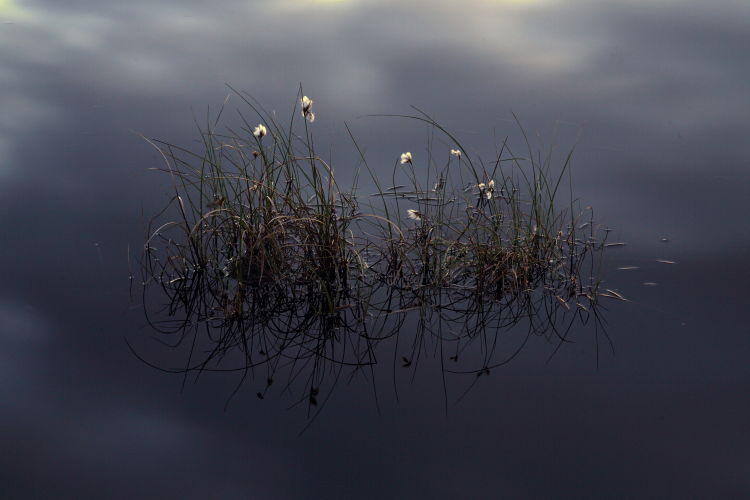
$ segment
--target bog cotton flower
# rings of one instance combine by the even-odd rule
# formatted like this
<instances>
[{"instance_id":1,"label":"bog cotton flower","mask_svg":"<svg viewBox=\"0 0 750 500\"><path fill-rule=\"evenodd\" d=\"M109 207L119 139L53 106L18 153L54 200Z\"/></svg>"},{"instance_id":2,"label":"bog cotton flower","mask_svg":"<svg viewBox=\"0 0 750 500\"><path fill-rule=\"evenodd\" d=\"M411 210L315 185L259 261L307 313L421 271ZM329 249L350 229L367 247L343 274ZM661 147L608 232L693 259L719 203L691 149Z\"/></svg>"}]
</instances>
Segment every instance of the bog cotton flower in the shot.
<instances>
[{"instance_id":1,"label":"bog cotton flower","mask_svg":"<svg viewBox=\"0 0 750 500\"><path fill-rule=\"evenodd\" d=\"M412 163L412 155L410 152L406 152L402 154L401 153L400 162L401 164Z\"/></svg>"},{"instance_id":2,"label":"bog cotton flower","mask_svg":"<svg viewBox=\"0 0 750 500\"><path fill-rule=\"evenodd\" d=\"M451 149L450 152L450 154L458 158L460 158L462 153L461 152L459 149Z\"/></svg>"},{"instance_id":3,"label":"bog cotton flower","mask_svg":"<svg viewBox=\"0 0 750 500\"><path fill-rule=\"evenodd\" d=\"M301 102L303 111L306 111L310 109L313 103L312 98L311 100L308 96L304 96L301 98Z\"/></svg>"},{"instance_id":4,"label":"bog cotton flower","mask_svg":"<svg viewBox=\"0 0 750 500\"><path fill-rule=\"evenodd\" d=\"M407 209L407 214L410 219L417 220L417 221L421 220L421 213L414 209Z\"/></svg>"},{"instance_id":5,"label":"bog cotton flower","mask_svg":"<svg viewBox=\"0 0 750 500\"><path fill-rule=\"evenodd\" d=\"M312 105L314 101L307 96L303 96L301 99L302 113L303 117L312 123L315 119L315 114L311 110Z\"/></svg>"},{"instance_id":6,"label":"bog cotton flower","mask_svg":"<svg viewBox=\"0 0 750 500\"><path fill-rule=\"evenodd\" d=\"M267 134L267 130L265 126L263 124L259 124L259 125L255 127L253 131L253 135L258 138L261 138Z\"/></svg>"},{"instance_id":7,"label":"bog cotton flower","mask_svg":"<svg viewBox=\"0 0 750 500\"><path fill-rule=\"evenodd\" d=\"M495 184L495 180L490 180L487 184L483 183L476 184L480 192L480 195L488 200L492 199L494 191Z\"/></svg>"}]
</instances>

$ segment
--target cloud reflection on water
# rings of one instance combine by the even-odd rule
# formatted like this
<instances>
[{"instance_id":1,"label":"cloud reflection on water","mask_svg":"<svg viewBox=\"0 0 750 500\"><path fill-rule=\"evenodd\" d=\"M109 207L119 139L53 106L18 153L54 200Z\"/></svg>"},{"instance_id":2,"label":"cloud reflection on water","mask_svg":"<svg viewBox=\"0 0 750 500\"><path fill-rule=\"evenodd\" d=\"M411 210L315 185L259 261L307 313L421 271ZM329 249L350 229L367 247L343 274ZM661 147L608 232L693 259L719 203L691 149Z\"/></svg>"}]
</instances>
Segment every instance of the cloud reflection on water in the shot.
<instances>
[{"instance_id":1,"label":"cloud reflection on water","mask_svg":"<svg viewBox=\"0 0 750 500\"><path fill-rule=\"evenodd\" d=\"M3 335L3 393L11 410L4 411L2 482L19 491L70 488L71 496L113 491L135 469L144 481L118 491L125 498L144 494L204 498L216 492L238 495L259 484L271 497L310 498L303 486L350 498L367 479L376 498L395 495L383 477L393 479L406 495L460 493L550 496L562 492L605 496L624 483L625 491L739 496L750 487L738 468L748 461L746 353L744 272L748 246L748 107L750 4L741 0L709 3L693 1L541 2L520 6L502 2L346 2L328 5L298 2L111 1L92 0L13 2L0 2L0 81L4 96L0 127L0 203L3 220L2 271L0 320L12 333ZM651 276L644 272L621 282L639 302L612 324L618 355L594 371L590 345L578 344L555 364L519 360L443 421L421 392L378 419L369 396L351 390L304 441L286 441L292 416L248 402L220 413L232 381L212 379L178 395L179 382L145 370L130 357L120 338L144 331L141 319L121 315L128 302L126 246L141 243L140 209L163 204L164 182L144 170L160 161L129 129L188 145L196 136L191 116L222 102L228 82L280 110L293 101L299 81L316 97L317 132L340 137L340 122L347 119L387 161L424 143L423 131L355 118L367 113L402 112L417 104L491 152L491 132L514 134L510 111L552 143L551 122L561 121L560 146L566 149L583 129L573 168L583 198L632 245L621 250L624 266L663 256L680 263ZM25 331L39 332L36 342L23 342L15 335ZM660 281L660 286L642 292L642 281ZM187 452L182 443L191 438L201 445ZM153 449L176 447L171 458ZM355 443L341 431L363 434ZM91 246L101 240L102 261ZM671 241L667 248L657 240L666 233ZM33 487L30 476L48 479ZM199 484L179 483L188 475Z\"/></svg>"},{"instance_id":2,"label":"cloud reflection on water","mask_svg":"<svg viewBox=\"0 0 750 500\"><path fill-rule=\"evenodd\" d=\"M476 2L456 15L454 3L353 2L339 6L314 7L303 2L250 2L237 6L137 2L115 8L107 5L94 9L29 7L22 21L0 33L0 44L16 48L2 54L7 74L28 83L43 74L125 99L146 96L179 97L195 103L195 95L222 93L221 86L226 81L273 101L293 91L299 81L343 110L342 116L404 108L410 103L436 106L445 102L448 112L493 108L497 118L514 109L527 119L562 115L594 123L606 122L631 131L646 129L659 134L672 129L688 135L742 123L746 109L741 104L750 70L741 61L748 41L746 7L740 4L719 10L696 3L683 4L677 13L671 3L607 3L541 4L522 9L494 2ZM16 88L21 99L38 101L46 98L32 88Z\"/></svg>"}]
</instances>

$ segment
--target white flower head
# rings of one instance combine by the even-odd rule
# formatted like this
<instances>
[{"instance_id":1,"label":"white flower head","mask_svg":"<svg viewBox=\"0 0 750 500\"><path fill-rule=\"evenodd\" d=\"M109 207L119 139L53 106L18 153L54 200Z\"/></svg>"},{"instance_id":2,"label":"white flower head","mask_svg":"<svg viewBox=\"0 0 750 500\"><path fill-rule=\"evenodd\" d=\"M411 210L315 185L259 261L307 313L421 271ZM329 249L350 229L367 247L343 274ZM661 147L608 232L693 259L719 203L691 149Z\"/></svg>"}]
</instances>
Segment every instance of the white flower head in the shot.
<instances>
[{"instance_id":1,"label":"white flower head","mask_svg":"<svg viewBox=\"0 0 750 500\"><path fill-rule=\"evenodd\" d=\"M412 163L412 155L410 152L406 152L400 155L400 162L401 164Z\"/></svg>"},{"instance_id":2,"label":"white flower head","mask_svg":"<svg viewBox=\"0 0 750 500\"><path fill-rule=\"evenodd\" d=\"M492 199L493 196L495 183L494 180L490 180L487 184L483 183L476 184L480 192L480 195L488 200Z\"/></svg>"},{"instance_id":3,"label":"white flower head","mask_svg":"<svg viewBox=\"0 0 750 500\"><path fill-rule=\"evenodd\" d=\"M417 221L421 220L422 214L418 211L414 209L407 209L407 214L409 218Z\"/></svg>"},{"instance_id":4,"label":"white flower head","mask_svg":"<svg viewBox=\"0 0 750 500\"><path fill-rule=\"evenodd\" d=\"M305 119L312 123L315 119L315 114L311 111L313 100L306 96L303 96L300 101L302 108L302 114Z\"/></svg>"},{"instance_id":5,"label":"white flower head","mask_svg":"<svg viewBox=\"0 0 750 500\"><path fill-rule=\"evenodd\" d=\"M263 124L259 124L259 125L255 127L253 131L253 135L258 138L261 138L267 134L267 130L265 126Z\"/></svg>"},{"instance_id":6,"label":"white flower head","mask_svg":"<svg viewBox=\"0 0 750 500\"><path fill-rule=\"evenodd\" d=\"M460 158L462 153L461 154L461 150L457 149L451 149L450 152L450 154L458 158Z\"/></svg>"}]
</instances>

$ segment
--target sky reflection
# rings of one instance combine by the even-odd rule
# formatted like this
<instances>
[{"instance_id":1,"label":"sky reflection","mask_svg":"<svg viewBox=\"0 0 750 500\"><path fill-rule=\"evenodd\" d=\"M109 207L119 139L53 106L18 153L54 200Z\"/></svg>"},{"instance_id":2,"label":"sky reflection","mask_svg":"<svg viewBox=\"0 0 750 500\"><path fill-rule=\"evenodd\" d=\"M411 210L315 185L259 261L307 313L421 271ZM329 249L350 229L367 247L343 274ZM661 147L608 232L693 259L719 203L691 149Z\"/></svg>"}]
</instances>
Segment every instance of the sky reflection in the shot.
<instances>
[{"instance_id":1,"label":"sky reflection","mask_svg":"<svg viewBox=\"0 0 750 500\"><path fill-rule=\"evenodd\" d=\"M0 422L0 481L14 497L238 498L254 490L259 498L514 497L746 496L750 490L745 467L750 460L746 314L747 254L750 250L750 142L750 64L750 4L744 1L475 1L471 2L321 1L104 1L0 0L0 79L4 107L0 119L0 275ZM427 374L377 414L366 383L344 388L310 432L296 439L300 415L243 393L225 414L221 411L236 378L209 376L179 393L181 380L149 370L132 357L122 338L136 339L154 357L165 352L150 339L136 300L129 296L127 248L139 249L147 217L164 204L169 180L146 169L159 166L159 157L137 133L188 146L196 137L195 122L222 104L231 83L287 117L300 83L315 100L318 144L332 143L337 168L345 176L354 156L342 125L348 121L380 171L388 172L402 151L424 152L425 129L411 123L362 117L374 113L404 113L412 104L436 116L484 157L492 156L494 137L520 140L513 111L540 144L555 145L562 156L573 144L575 192L628 246L613 252L606 278L634 301L608 315L617 355L603 354L596 371L593 340L584 338L547 365L542 345L499 372L444 417L439 388ZM236 124L233 97L226 120ZM658 257L678 261L673 267L654 262ZM616 271L629 264L641 270Z\"/></svg>"}]
</instances>

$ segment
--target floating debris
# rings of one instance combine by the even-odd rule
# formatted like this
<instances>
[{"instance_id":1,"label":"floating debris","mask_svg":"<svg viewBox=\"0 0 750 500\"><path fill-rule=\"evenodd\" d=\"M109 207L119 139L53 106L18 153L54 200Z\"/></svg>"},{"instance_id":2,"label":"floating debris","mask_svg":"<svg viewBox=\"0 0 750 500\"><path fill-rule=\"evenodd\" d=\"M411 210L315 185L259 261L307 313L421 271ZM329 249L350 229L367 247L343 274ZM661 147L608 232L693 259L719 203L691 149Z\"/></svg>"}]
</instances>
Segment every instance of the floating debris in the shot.
<instances>
[{"instance_id":1,"label":"floating debris","mask_svg":"<svg viewBox=\"0 0 750 500\"><path fill-rule=\"evenodd\" d=\"M659 241L663 243L668 243L669 241L670 240L666 237L661 237Z\"/></svg>"},{"instance_id":2,"label":"floating debris","mask_svg":"<svg viewBox=\"0 0 750 500\"><path fill-rule=\"evenodd\" d=\"M676 264L676 261L669 260L665 259L656 259L656 262L660 263L673 265Z\"/></svg>"},{"instance_id":3,"label":"floating debris","mask_svg":"<svg viewBox=\"0 0 750 500\"><path fill-rule=\"evenodd\" d=\"M617 270L636 270L641 268L638 266L621 266L623 267L618 267Z\"/></svg>"},{"instance_id":4,"label":"floating debris","mask_svg":"<svg viewBox=\"0 0 750 500\"><path fill-rule=\"evenodd\" d=\"M600 296L613 298L625 301L627 301L627 300L624 296L617 292L613 290L609 289L605 289L605 293L601 293Z\"/></svg>"},{"instance_id":5,"label":"floating debris","mask_svg":"<svg viewBox=\"0 0 750 500\"><path fill-rule=\"evenodd\" d=\"M608 247L617 247L624 246L627 244L623 242L614 242L612 243L608 243L603 246Z\"/></svg>"},{"instance_id":6,"label":"floating debris","mask_svg":"<svg viewBox=\"0 0 750 500\"><path fill-rule=\"evenodd\" d=\"M563 306L568 310L570 310L570 306L568 304L564 299L559 296L555 296L555 297L560 303Z\"/></svg>"}]
</instances>

